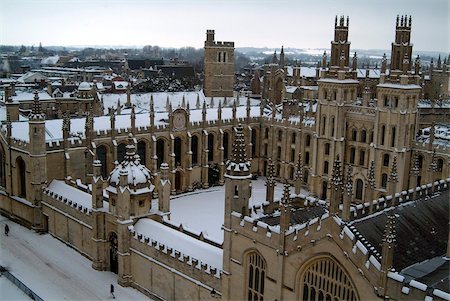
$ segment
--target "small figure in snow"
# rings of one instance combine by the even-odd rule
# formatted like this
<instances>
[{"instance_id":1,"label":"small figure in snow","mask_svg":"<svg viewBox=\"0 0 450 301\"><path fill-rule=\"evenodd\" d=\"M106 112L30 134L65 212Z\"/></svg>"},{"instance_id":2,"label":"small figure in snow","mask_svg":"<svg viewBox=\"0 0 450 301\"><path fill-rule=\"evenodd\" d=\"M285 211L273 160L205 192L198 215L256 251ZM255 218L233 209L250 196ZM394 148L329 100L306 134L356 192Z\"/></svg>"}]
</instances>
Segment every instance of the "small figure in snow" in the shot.
<instances>
[{"instance_id":1,"label":"small figure in snow","mask_svg":"<svg viewBox=\"0 0 450 301\"><path fill-rule=\"evenodd\" d=\"M114 290L114 286L112 283L110 287L110 292L113 298L114 299L115 299Z\"/></svg>"},{"instance_id":2,"label":"small figure in snow","mask_svg":"<svg viewBox=\"0 0 450 301\"><path fill-rule=\"evenodd\" d=\"M6 223L5 225L5 235L8 236L9 232L9 227Z\"/></svg>"}]
</instances>

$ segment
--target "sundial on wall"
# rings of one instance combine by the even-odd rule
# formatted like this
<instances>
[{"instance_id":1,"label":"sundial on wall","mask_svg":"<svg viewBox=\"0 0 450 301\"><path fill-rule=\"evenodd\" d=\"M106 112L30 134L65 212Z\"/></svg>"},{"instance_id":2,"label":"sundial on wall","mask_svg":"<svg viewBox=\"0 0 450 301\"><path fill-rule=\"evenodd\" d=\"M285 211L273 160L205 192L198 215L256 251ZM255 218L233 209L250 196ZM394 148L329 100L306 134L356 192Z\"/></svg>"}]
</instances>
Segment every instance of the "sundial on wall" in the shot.
<instances>
[{"instance_id":1,"label":"sundial on wall","mask_svg":"<svg viewBox=\"0 0 450 301\"><path fill-rule=\"evenodd\" d=\"M178 109L174 111L173 116L173 129L177 131L180 131L185 129L186 127L186 113L184 109Z\"/></svg>"}]
</instances>

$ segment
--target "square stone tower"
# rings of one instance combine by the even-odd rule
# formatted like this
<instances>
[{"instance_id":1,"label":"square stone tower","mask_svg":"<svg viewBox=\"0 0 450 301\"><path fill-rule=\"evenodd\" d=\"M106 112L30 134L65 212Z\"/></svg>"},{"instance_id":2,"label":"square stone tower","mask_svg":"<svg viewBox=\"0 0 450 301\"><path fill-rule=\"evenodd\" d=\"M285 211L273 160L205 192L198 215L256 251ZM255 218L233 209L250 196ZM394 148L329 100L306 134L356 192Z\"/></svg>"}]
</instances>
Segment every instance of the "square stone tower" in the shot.
<instances>
[{"instance_id":1,"label":"square stone tower","mask_svg":"<svg viewBox=\"0 0 450 301\"><path fill-rule=\"evenodd\" d=\"M206 97L233 97L234 73L234 42L224 42L214 41L214 30L207 30L207 36L204 48L204 72L205 76L204 83L204 93Z\"/></svg>"}]
</instances>

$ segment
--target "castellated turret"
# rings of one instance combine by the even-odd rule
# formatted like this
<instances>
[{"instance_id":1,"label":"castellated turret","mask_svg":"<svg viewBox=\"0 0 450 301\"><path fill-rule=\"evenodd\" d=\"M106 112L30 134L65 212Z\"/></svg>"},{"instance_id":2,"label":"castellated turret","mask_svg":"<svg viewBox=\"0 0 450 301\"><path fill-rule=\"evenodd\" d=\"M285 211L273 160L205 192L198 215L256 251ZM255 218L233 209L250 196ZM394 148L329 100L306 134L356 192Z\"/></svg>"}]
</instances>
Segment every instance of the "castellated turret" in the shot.
<instances>
[{"instance_id":1,"label":"castellated turret","mask_svg":"<svg viewBox=\"0 0 450 301\"><path fill-rule=\"evenodd\" d=\"M243 215L249 215L249 201L251 194L251 178L250 163L247 159L245 140L243 132L243 126L240 124L234 128L234 134L232 158L226 162L225 185L225 226L230 223L230 215L233 211L241 213Z\"/></svg>"},{"instance_id":2,"label":"castellated turret","mask_svg":"<svg viewBox=\"0 0 450 301\"><path fill-rule=\"evenodd\" d=\"M123 161L113 169L109 176L108 181L109 185L106 189L110 194L110 203L109 207L110 212L116 215L125 217L136 216L148 213L151 205L151 198L154 187L150 170L140 163L140 158L136 151L135 140L132 134L129 134L125 157ZM123 195L124 190L129 190L129 199Z\"/></svg>"}]
</instances>

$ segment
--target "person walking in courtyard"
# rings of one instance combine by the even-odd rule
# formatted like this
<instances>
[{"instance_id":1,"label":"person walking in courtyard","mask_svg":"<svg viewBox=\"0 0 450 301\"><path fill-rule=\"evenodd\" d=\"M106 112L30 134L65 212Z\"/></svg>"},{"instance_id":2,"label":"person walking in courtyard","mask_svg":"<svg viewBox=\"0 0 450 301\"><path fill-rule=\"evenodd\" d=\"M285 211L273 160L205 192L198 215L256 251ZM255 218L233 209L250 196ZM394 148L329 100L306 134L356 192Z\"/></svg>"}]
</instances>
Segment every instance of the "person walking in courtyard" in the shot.
<instances>
[{"instance_id":1,"label":"person walking in courtyard","mask_svg":"<svg viewBox=\"0 0 450 301\"><path fill-rule=\"evenodd\" d=\"M112 283L110 287L110 292L113 298L114 299L115 299L114 290L114 286Z\"/></svg>"},{"instance_id":2,"label":"person walking in courtyard","mask_svg":"<svg viewBox=\"0 0 450 301\"><path fill-rule=\"evenodd\" d=\"M8 236L9 232L9 228L8 224L5 224L5 235Z\"/></svg>"}]
</instances>

